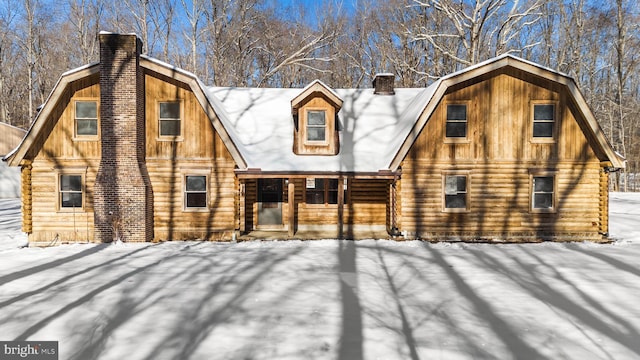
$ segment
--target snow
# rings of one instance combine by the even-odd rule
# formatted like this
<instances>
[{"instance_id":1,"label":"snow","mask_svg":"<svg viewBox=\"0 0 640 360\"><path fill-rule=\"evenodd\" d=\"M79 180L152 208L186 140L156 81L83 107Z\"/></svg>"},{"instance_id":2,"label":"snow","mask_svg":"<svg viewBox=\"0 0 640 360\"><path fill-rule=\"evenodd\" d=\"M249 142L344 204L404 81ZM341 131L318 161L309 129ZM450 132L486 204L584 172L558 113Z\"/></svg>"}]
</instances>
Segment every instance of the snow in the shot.
<instances>
[{"instance_id":1,"label":"snow","mask_svg":"<svg viewBox=\"0 0 640 360\"><path fill-rule=\"evenodd\" d=\"M298 156L292 152L294 137L294 121L291 112L291 100L297 97L305 89L259 88L241 88L209 87L207 93L222 122L246 161L248 168L258 168L263 171L300 172L334 171L375 173L381 170L388 170L392 159L397 153L400 147L431 97L434 87L425 88L397 88L394 96L375 95L372 89L332 89L337 97L344 101L338 114L340 143L340 152L334 156Z\"/></svg>"},{"instance_id":2,"label":"snow","mask_svg":"<svg viewBox=\"0 0 640 360\"><path fill-rule=\"evenodd\" d=\"M229 243L185 242L107 245L89 244L64 245L48 248L22 248L26 239L20 232L18 200L0 200L0 340L59 340L60 359L462 359L640 359L640 194L612 193L610 209L612 244L589 243L483 244L404 242L369 240L355 242L332 240Z\"/></svg>"}]
</instances>

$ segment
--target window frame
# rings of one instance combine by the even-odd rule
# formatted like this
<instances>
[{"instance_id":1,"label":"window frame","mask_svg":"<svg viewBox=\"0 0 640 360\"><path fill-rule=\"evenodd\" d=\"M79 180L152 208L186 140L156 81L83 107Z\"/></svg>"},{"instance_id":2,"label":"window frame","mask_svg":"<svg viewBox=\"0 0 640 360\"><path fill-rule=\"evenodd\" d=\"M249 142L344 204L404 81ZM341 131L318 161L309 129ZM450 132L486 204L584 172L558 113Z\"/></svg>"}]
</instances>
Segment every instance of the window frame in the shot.
<instances>
[{"instance_id":1,"label":"window frame","mask_svg":"<svg viewBox=\"0 0 640 360\"><path fill-rule=\"evenodd\" d=\"M447 101L443 103L444 107L444 128L443 130L445 143L470 143L469 136L470 128L469 113L470 105L471 101L467 100L459 100L453 101ZM465 137L451 137L447 136L447 127L449 123L465 123ZM457 120L449 120L449 106L465 106L465 121Z\"/></svg>"},{"instance_id":2,"label":"window frame","mask_svg":"<svg viewBox=\"0 0 640 360\"><path fill-rule=\"evenodd\" d=\"M86 188L86 169L65 169L56 171L56 210L59 212L84 212L86 209L86 199L87 195ZM62 176L80 176L80 191L62 191ZM63 197L64 193L81 193L81 206L77 207L67 207L62 205Z\"/></svg>"},{"instance_id":3,"label":"window frame","mask_svg":"<svg viewBox=\"0 0 640 360\"><path fill-rule=\"evenodd\" d=\"M470 171L461 171L443 171L441 178L441 187L442 185L441 193L442 211L450 213L464 213L470 211L470 203L471 181L471 175ZM447 207L446 200L447 192L446 187L447 181L447 177L452 177L452 176L465 178L465 191L463 192L457 191L456 195L464 192L465 207L453 208Z\"/></svg>"},{"instance_id":4,"label":"window frame","mask_svg":"<svg viewBox=\"0 0 640 360\"><path fill-rule=\"evenodd\" d=\"M182 141L184 132L184 103L182 99L161 99L156 102L156 107L157 141ZM161 118L161 106L166 103L177 103L179 107L179 119L171 118ZM164 135L161 133L162 129L162 121L179 121L179 135Z\"/></svg>"},{"instance_id":5,"label":"window frame","mask_svg":"<svg viewBox=\"0 0 640 360\"><path fill-rule=\"evenodd\" d=\"M303 197L305 206L317 207L321 207L338 206L338 195L342 187L343 195L343 205L348 204L349 188L349 182L347 178L343 178L342 184L339 178L313 177L304 178L305 184ZM323 203L311 203L307 202L307 195L308 189L305 182L312 179L317 180L323 180L323 187L322 191L323 195ZM329 202L330 197L329 196L330 192L336 192L336 202L334 203ZM336 181L337 185L335 189L330 189L330 184L332 181ZM321 191L314 188L314 191Z\"/></svg>"},{"instance_id":6,"label":"window frame","mask_svg":"<svg viewBox=\"0 0 640 360\"><path fill-rule=\"evenodd\" d=\"M79 97L73 99L72 113L73 125L74 134L73 139L77 141L94 141L99 140L100 136L100 102L98 98L92 97ZM94 102L96 105L96 134L78 134L78 119L83 120L93 120L93 118L77 118L77 104L83 102Z\"/></svg>"},{"instance_id":7,"label":"window frame","mask_svg":"<svg viewBox=\"0 0 640 360\"><path fill-rule=\"evenodd\" d=\"M530 131L530 138L532 143L552 143L556 141L559 124L559 102L555 100L531 100L530 103L530 123L529 127ZM549 105L553 106L553 117L554 117L552 121L544 120L540 120L536 121L535 116L535 110L536 106L543 106L545 105ZM551 136L535 136L535 123L552 123L552 129Z\"/></svg>"},{"instance_id":8,"label":"window frame","mask_svg":"<svg viewBox=\"0 0 640 360\"><path fill-rule=\"evenodd\" d=\"M208 212L210 207L210 180L209 171L205 172L191 171L183 174L182 179L182 201L183 205L182 207L184 212ZM188 177L205 177L205 191L191 191L187 189L188 181ZM188 206L188 194L201 194L203 193L205 194L205 206Z\"/></svg>"},{"instance_id":9,"label":"window frame","mask_svg":"<svg viewBox=\"0 0 640 360\"><path fill-rule=\"evenodd\" d=\"M531 170L529 176L529 209L531 213L553 213L557 212L557 172L553 170ZM548 194L550 192L535 192L535 178L542 178L547 177L552 178L553 182L553 188L551 193L551 197L552 205L550 208L539 208L535 207L535 194L540 193Z\"/></svg>"},{"instance_id":10,"label":"window frame","mask_svg":"<svg viewBox=\"0 0 640 360\"><path fill-rule=\"evenodd\" d=\"M304 107L304 136L303 140L305 145L322 146L329 146L329 128L328 109L324 107ZM320 128L322 126L309 125L309 112L320 112L324 113L324 140L309 140L309 128L312 127L316 128Z\"/></svg>"}]
</instances>

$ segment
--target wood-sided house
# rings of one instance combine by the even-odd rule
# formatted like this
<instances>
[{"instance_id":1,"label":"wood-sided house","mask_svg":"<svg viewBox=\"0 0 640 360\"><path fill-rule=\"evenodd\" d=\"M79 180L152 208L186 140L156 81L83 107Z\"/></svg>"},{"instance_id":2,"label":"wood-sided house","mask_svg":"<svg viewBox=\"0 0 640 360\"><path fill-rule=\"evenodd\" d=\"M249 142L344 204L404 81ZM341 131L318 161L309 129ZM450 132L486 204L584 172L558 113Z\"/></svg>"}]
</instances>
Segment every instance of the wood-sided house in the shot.
<instances>
[{"instance_id":1,"label":"wood-sided house","mask_svg":"<svg viewBox=\"0 0 640 360\"><path fill-rule=\"evenodd\" d=\"M129 241L196 239L227 239L270 230L289 238L382 236L400 238L531 241L584 239L601 240L608 232L608 172L624 167L624 161L612 149L572 78L513 56L501 56L442 78L426 88L394 89L392 74L380 74L374 81L374 89L333 89L318 80L301 89L233 88L206 87L195 75L140 54L140 42L135 35L100 33L101 61L63 74L19 147L5 160L22 170L23 229L32 243L78 241L108 242L117 237Z\"/></svg>"}]
</instances>

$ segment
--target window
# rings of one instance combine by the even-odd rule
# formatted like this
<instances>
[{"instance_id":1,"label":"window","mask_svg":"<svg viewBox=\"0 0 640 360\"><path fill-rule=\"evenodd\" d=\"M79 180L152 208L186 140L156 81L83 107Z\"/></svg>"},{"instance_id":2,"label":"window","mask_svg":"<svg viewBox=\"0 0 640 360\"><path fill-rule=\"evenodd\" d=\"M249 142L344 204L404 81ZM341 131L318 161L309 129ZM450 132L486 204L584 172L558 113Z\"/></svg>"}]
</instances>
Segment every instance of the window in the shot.
<instances>
[{"instance_id":1,"label":"window","mask_svg":"<svg viewBox=\"0 0 640 360\"><path fill-rule=\"evenodd\" d=\"M159 135L162 137L176 137L181 135L181 116L180 102L174 101L176 102L159 102Z\"/></svg>"},{"instance_id":2,"label":"window","mask_svg":"<svg viewBox=\"0 0 640 360\"><path fill-rule=\"evenodd\" d=\"M306 178L306 193L305 198L307 204L338 204L338 191L340 191L340 180L335 179ZM347 203L347 192L344 188L344 203Z\"/></svg>"},{"instance_id":3,"label":"window","mask_svg":"<svg viewBox=\"0 0 640 360\"><path fill-rule=\"evenodd\" d=\"M307 141L315 141L324 142L326 139L326 114L324 110L307 110Z\"/></svg>"},{"instance_id":4,"label":"window","mask_svg":"<svg viewBox=\"0 0 640 360\"><path fill-rule=\"evenodd\" d=\"M59 197L60 201L59 205L61 209L72 208L83 208L83 198L82 175L68 175L64 174L59 176Z\"/></svg>"},{"instance_id":5,"label":"window","mask_svg":"<svg viewBox=\"0 0 640 360\"><path fill-rule=\"evenodd\" d=\"M97 136L98 132L98 108L97 101L75 101L75 132L76 136Z\"/></svg>"},{"instance_id":6,"label":"window","mask_svg":"<svg viewBox=\"0 0 640 360\"><path fill-rule=\"evenodd\" d=\"M198 208L207 208L207 176L201 175L186 175L185 178L185 191L184 193L185 209Z\"/></svg>"},{"instance_id":7,"label":"window","mask_svg":"<svg viewBox=\"0 0 640 360\"><path fill-rule=\"evenodd\" d=\"M549 138L553 137L554 132L555 114L555 104L533 104L533 138Z\"/></svg>"},{"instance_id":8,"label":"window","mask_svg":"<svg viewBox=\"0 0 640 360\"><path fill-rule=\"evenodd\" d=\"M446 137L451 138L467 138L467 106L464 104L448 104L447 107L446 136Z\"/></svg>"},{"instance_id":9,"label":"window","mask_svg":"<svg viewBox=\"0 0 640 360\"><path fill-rule=\"evenodd\" d=\"M444 175L444 209L467 209L467 175Z\"/></svg>"},{"instance_id":10,"label":"window","mask_svg":"<svg viewBox=\"0 0 640 360\"><path fill-rule=\"evenodd\" d=\"M534 176L532 182L532 208L537 209L554 210L554 176Z\"/></svg>"}]
</instances>

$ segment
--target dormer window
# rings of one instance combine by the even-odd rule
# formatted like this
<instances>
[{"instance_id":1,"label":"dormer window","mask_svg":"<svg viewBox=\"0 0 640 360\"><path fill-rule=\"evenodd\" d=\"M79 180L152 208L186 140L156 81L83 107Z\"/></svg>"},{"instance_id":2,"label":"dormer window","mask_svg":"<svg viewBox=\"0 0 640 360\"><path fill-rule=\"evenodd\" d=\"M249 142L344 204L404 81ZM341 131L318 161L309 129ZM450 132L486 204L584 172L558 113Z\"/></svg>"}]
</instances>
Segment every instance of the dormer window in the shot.
<instances>
[{"instance_id":1,"label":"dormer window","mask_svg":"<svg viewBox=\"0 0 640 360\"><path fill-rule=\"evenodd\" d=\"M307 141L312 142L320 142L324 143L326 140L326 129L327 125L326 116L326 110L307 110L307 130L306 128L307 136Z\"/></svg>"},{"instance_id":2,"label":"dormer window","mask_svg":"<svg viewBox=\"0 0 640 360\"><path fill-rule=\"evenodd\" d=\"M294 143L293 150L295 154L302 155L335 155L339 152L338 117L337 115L341 108L342 104L342 100L337 93L318 80L316 80L305 88L291 102L292 108L292 115L294 123Z\"/></svg>"}]
</instances>

